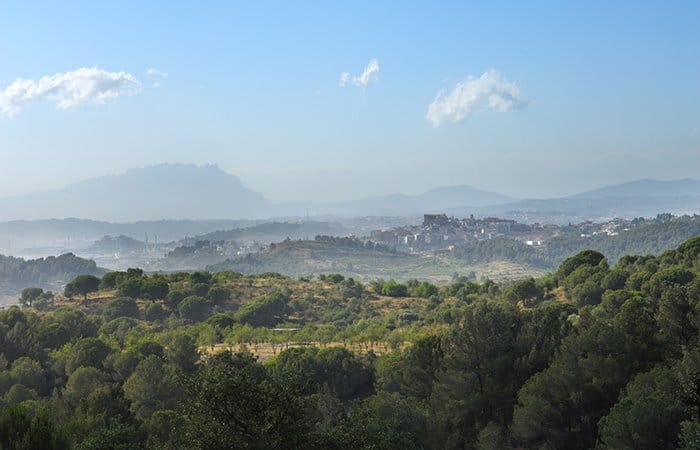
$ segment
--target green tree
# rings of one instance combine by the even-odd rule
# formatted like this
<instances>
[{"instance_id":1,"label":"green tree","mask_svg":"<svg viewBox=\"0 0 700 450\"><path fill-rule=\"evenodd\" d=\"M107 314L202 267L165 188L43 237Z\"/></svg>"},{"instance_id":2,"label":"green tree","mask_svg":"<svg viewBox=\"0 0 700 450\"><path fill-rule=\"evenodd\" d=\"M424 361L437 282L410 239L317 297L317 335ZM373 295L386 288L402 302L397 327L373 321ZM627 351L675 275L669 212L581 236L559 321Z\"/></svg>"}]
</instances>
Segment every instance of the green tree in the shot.
<instances>
[{"instance_id":1,"label":"green tree","mask_svg":"<svg viewBox=\"0 0 700 450\"><path fill-rule=\"evenodd\" d=\"M380 293L387 296L394 297L404 297L408 295L408 289L406 285L397 282L393 280L389 280L381 284Z\"/></svg>"},{"instance_id":2,"label":"green tree","mask_svg":"<svg viewBox=\"0 0 700 450\"><path fill-rule=\"evenodd\" d=\"M430 402L436 405L435 432L444 447L457 448L476 445L478 426L492 421L505 425L509 423L516 397L517 377L514 365L520 355L516 345L518 332L521 325L517 309L509 303L482 300L468 306L457 324L452 327L444 345L444 369L437 374L437 382Z\"/></svg>"},{"instance_id":3,"label":"green tree","mask_svg":"<svg viewBox=\"0 0 700 450\"><path fill-rule=\"evenodd\" d=\"M117 285L117 291L119 296L125 297L138 298L142 297L142 287L145 281L141 278L130 277L126 278Z\"/></svg>"},{"instance_id":4,"label":"green tree","mask_svg":"<svg viewBox=\"0 0 700 450\"><path fill-rule=\"evenodd\" d=\"M10 374L16 383L20 383L37 392L45 394L48 387L46 375L44 370L39 362L28 357L20 357L12 363Z\"/></svg>"},{"instance_id":5,"label":"green tree","mask_svg":"<svg viewBox=\"0 0 700 450\"><path fill-rule=\"evenodd\" d=\"M93 367L80 367L73 372L69 377L63 392L63 397L74 407L78 405L81 401L97 389L105 384L106 375L103 372Z\"/></svg>"},{"instance_id":6,"label":"green tree","mask_svg":"<svg viewBox=\"0 0 700 450\"><path fill-rule=\"evenodd\" d=\"M284 312L288 298L287 296L281 293L276 293L267 297L250 303L242 307L236 315L237 320L242 323L251 325L255 327L273 327L278 321L278 316Z\"/></svg>"},{"instance_id":7,"label":"green tree","mask_svg":"<svg viewBox=\"0 0 700 450\"><path fill-rule=\"evenodd\" d=\"M111 321L117 318L126 317L134 318L138 319L140 314L136 301L130 297L119 297L109 302L106 306L103 312L106 321Z\"/></svg>"},{"instance_id":8,"label":"green tree","mask_svg":"<svg viewBox=\"0 0 700 450\"><path fill-rule=\"evenodd\" d=\"M307 448L309 444L310 425L302 412L306 409L300 404L298 399L272 379L264 367L258 364L251 354L222 352L212 356L189 384L186 408L187 421L185 431L185 442L195 449L274 448L284 449Z\"/></svg>"},{"instance_id":9,"label":"green tree","mask_svg":"<svg viewBox=\"0 0 700 450\"><path fill-rule=\"evenodd\" d=\"M165 409L175 409L181 397L181 387L176 374L174 368L155 355L151 355L139 363L134 371L125 382L123 387L125 396L131 403L131 409L137 418L142 419L150 417L155 411Z\"/></svg>"},{"instance_id":10,"label":"green tree","mask_svg":"<svg viewBox=\"0 0 700 450\"><path fill-rule=\"evenodd\" d=\"M172 338L166 349L166 355L169 361L182 370L187 373L191 373L196 369L200 356L195 338L188 334L184 333L177 333Z\"/></svg>"},{"instance_id":11,"label":"green tree","mask_svg":"<svg viewBox=\"0 0 700 450\"><path fill-rule=\"evenodd\" d=\"M194 322L198 322L206 319L209 310L207 302L205 298L198 296L191 296L184 299L178 306L178 310L180 317Z\"/></svg>"},{"instance_id":12,"label":"green tree","mask_svg":"<svg viewBox=\"0 0 700 450\"><path fill-rule=\"evenodd\" d=\"M682 422L687 416L687 407L679 396L678 382L670 368L658 368L649 372L638 375L626 387L620 399L599 423L600 439L606 448L637 450L672 449L677 447Z\"/></svg>"},{"instance_id":13,"label":"green tree","mask_svg":"<svg viewBox=\"0 0 700 450\"><path fill-rule=\"evenodd\" d=\"M530 278L516 283L506 290L505 294L507 299L512 302L515 303L522 301L524 306L533 306L537 301L542 299L544 293L542 288L538 286L534 279Z\"/></svg>"},{"instance_id":14,"label":"green tree","mask_svg":"<svg viewBox=\"0 0 700 450\"><path fill-rule=\"evenodd\" d=\"M22 384L19 383L12 386L5 394L3 398L6 403L11 404L19 404L26 401L38 399L38 393L33 389L31 389Z\"/></svg>"},{"instance_id":15,"label":"green tree","mask_svg":"<svg viewBox=\"0 0 700 450\"><path fill-rule=\"evenodd\" d=\"M213 286L207 290L207 298L214 304L221 304L227 302L230 298L230 291L226 288L219 286Z\"/></svg>"},{"instance_id":16,"label":"green tree","mask_svg":"<svg viewBox=\"0 0 700 450\"><path fill-rule=\"evenodd\" d=\"M163 320L167 317L169 313L158 303L150 303L145 309L144 313L144 317L147 321L154 322Z\"/></svg>"},{"instance_id":17,"label":"green tree","mask_svg":"<svg viewBox=\"0 0 700 450\"><path fill-rule=\"evenodd\" d=\"M98 291L100 282L98 277L91 275L79 275L65 286L64 293L67 297L71 298L77 295L81 295L86 302L87 300L87 294Z\"/></svg>"},{"instance_id":18,"label":"green tree","mask_svg":"<svg viewBox=\"0 0 700 450\"><path fill-rule=\"evenodd\" d=\"M144 280L141 285L141 292L144 297L153 301L165 299L169 292L169 284L163 277L159 276L154 276Z\"/></svg>"},{"instance_id":19,"label":"green tree","mask_svg":"<svg viewBox=\"0 0 700 450\"><path fill-rule=\"evenodd\" d=\"M22 290L21 295L19 301L22 306L27 306L31 307L36 300L40 298L40 296L44 293L43 289L36 287L30 287Z\"/></svg>"},{"instance_id":20,"label":"green tree","mask_svg":"<svg viewBox=\"0 0 700 450\"><path fill-rule=\"evenodd\" d=\"M68 441L63 430L56 426L48 412L43 409L33 416L23 407L18 405L11 405L0 409L0 448L11 450L62 450L68 448Z\"/></svg>"},{"instance_id":21,"label":"green tree","mask_svg":"<svg viewBox=\"0 0 700 450\"><path fill-rule=\"evenodd\" d=\"M348 414L348 423L341 444L345 448L368 449L420 449L426 446L422 441L426 438L426 426L427 420L416 403L402 397L396 393L381 392L355 404Z\"/></svg>"},{"instance_id":22,"label":"green tree","mask_svg":"<svg viewBox=\"0 0 700 450\"><path fill-rule=\"evenodd\" d=\"M79 340L68 349L69 353L66 362L66 373L70 374L78 368L83 366L88 367L94 367L101 368L104 360L111 351L108 345L99 339L90 337L92 338L84 338Z\"/></svg>"}]
</instances>

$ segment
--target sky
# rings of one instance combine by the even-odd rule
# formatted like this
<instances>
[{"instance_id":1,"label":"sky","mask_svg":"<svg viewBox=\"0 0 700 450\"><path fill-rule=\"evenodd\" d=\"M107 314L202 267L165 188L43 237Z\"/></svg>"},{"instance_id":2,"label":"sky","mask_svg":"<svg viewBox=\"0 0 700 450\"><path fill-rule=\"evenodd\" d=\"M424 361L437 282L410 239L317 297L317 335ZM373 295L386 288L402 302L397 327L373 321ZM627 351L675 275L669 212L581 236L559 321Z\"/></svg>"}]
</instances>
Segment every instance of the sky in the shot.
<instances>
[{"instance_id":1,"label":"sky","mask_svg":"<svg viewBox=\"0 0 700 450\"><path fill-rule=\"evenodd\" d=\"M416 194L435 187L466 184L519 197L554 197L641 178L671 179L700 178L700 1L465 2L373 1L335 2L130 2L13 2L0 0L0 197L57 188L80 180L160 163L217 164L272 201L338 201L397 192Z\"/></svg>"}]
</instances>

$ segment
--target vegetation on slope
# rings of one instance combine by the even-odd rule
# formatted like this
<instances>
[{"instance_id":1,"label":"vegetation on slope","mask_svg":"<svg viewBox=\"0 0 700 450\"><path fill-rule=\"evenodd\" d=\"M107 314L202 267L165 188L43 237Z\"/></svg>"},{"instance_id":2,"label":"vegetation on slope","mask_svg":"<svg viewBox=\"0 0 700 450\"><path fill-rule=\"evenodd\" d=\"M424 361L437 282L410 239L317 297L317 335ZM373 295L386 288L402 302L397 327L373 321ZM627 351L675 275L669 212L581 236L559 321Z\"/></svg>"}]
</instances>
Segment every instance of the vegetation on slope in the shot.
<instances>
[{"instance_id":1,"label":"vegetation on slope","mask_svg":"<svg viewBox=\"0 0 700 450\"><path fill-rule=\"evenodd\" d=\"M64 283L81 274L101 275L105 271L97 267L94 261L77 257L70 252L56 257L49 257L30 260L0 255L0 286L7 288L25 287L30 285L47 286L57 283Z\"/></svg>"},{"instance_id":2,"label":"vegetation on slope","mask_svg":"<svg viewBox=\"0 0 700 450\"><path fill-rule=\"evenodd\" d=\"M675 217L665 213L654 219L635 219L631 228L621 231L616 235L601 234L589 236L582 236L578 233L564 228L562 234L553 238L542 247L529 246L524 243L512 240L498 239L469 243L458 246L453 253L458 258L469 263L476 264L494 261L507 261L529 265L548 270L555 268L566 258L586 249L593 249L606 255L612 264L627 254L656 254L675 247L684 241L694 236L700 235L700 215Z\"/></svg>"},{"instance_id":3,"label":"vegetation on slope","mask_svg":"<svg viewBox=\"0 0 700 450\"><path fill-rule=\"evenodd\" d=\"M107 273L97 281L72 283L88 287L37 308L13 308L0 312L0 448L29 448L38 441L45 448L433 448L572 448L698 448L700 424L700 248L700 236L658 256L624 256L612 267L601 253L589 249L565 260L552 274L507 285L460 280L444 288L415 281L405 284L390 280L363 284L336 274L297 280L275 274L247 276L229 272L145 276L140 270ZM273 353L261 363L254 355L258 344L272 345Z\"/></svg>"},{"instance_id":4,"label":"vegetation on slope","mask_svg":"<svg viewBox=\"0 0 700 450\"><path fill-rule=\"evenodd\" d=\"M261 251L225 261L208 267L211 271L230 270L246 274L256 274L270 272L276 272L291 276L305 276L310 274L341 273L362 280L380 277L403 279L417 278L443 282L449 281L453 274L466 274L475 271L481 278L508 279L537 275L544 272L524 264L503 262L495 260L488 264L471 264L448 257L428 257L398 252L394 249L383 245L351 238L318 236L313 240L286 240L280 243L270 245Z\"/></svg>"}]
</instances>

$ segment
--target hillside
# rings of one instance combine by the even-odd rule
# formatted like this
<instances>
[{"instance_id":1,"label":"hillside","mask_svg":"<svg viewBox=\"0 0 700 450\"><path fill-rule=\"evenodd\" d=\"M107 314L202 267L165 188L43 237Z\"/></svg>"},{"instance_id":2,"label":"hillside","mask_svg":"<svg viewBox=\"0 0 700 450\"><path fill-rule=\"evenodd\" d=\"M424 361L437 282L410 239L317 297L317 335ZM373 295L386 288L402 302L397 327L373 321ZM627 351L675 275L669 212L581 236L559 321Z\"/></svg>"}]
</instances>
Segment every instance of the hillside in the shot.
<instances>
[{"instance_id":1,"label":"hillside","mask_svg":"<svg viewBox=\"0 0 700 450\"><path fill-rule=\"evenodd\" d=\"M204 240L211 241L227 241L231 240L241 242L256 242L266 244L277 242L287 239L310 239L318 235L329 235L342 237L351 235L353 231L340 223L334 222L308 221L300 221L298 222L269 222L246 227L227 230L218 230L183 240L183 244L191 244L195 242Z\"/></svg>"},{"instance_id":2,"label":"hillside","mask_svg":"<svg viewBox=\"0 0 700 450\"><path fill-rule=\"evenodd\" d=\"M237 256L240 247L235 241L217 241L199 240L191 245L185 245L179 246L170 251L163 257L151 262L146 268L148 271L185 271L200 270L212 265L223 262L229 258Z\"/></svg>"},{"instance_id":3,"label":"hillside","mask_svg":"<svg viewBox=\"0 0 700 450\"><path fill-rule=\"evenodd\" d=\"M50 257L28 260L19 258L0 255L0 292L12 291L29 286L37 286L47 288L59 288L76 276L81 274L102 275L105 271L97 266L94 261L81 258L69 253L54 257Z\"/></svg>"},{"instance_id":4,"label":"hillside","mask_svg":"<svg viewBox=\"0 0 700 450\"><path fill-rule=\"evenodd\" d=\"M507 449L565 448L586 449L604 444L605 448L692 448L699 424L697 391L700 387L700 236L658 256L625 256L612 267L599 252L587 250L569 258L548 276L509 285L458 281L444 287L418 281L361 283L336 274L301 280L274 274L245 276L233 272L149 275L137 270L109 273L83 293L25 299L24 307L0 312L0 338L3 344L0 391L4 404L0 416L32 424L32 407L42 407L41 426L19 429L22 436L91 448L95 442L128 448L229 448L232 441L247 443L252 429L261 448L277 448L293 440L296 448L456 448L454 441ZM333 417L319 428L318 417Z\"/></svg>"},{"instance_id":5,"label":"hillside","mask_svg":"<svg viewBox=\"0 0 700 450\"><path fill-rule=\"evenodd\" d=\"M508 261L514 263L526 264L546 270L550 270L558 266L565 259L581 251L589 249L598 251L606 255L610 263L616 263L622 256L630 254L641 255L658 254L671 249L688 239L700 235L700 215L675 217L668 215L661 215L654 219L637 219L632 222L632 226L628 229L616 231L613 235L603 234L582 236L564 228L562 234L553 238L542 247L529 246L515 240L496 239L459 245L453 253L455 257L472 264L481 264L493 261Z\"/></svg>"},{"instance_id":6,"label":"hillside","mask_svg":"<svg viewBox=\"0 0 700 450\"><path fill-rule=\"evenodd\" d=\"M512 279L535 275L543 272L528 265L493 260L488 263L479 265L469 264L445 257L412 255L395 251L387 247L350 238L318 237L313 240L288 240L268 246L259 252L228 260L208 267L212 271L230 270L246 274L256 274L274 272L290 276L305 276L313 274L338 273L364 280L380 278L394 278L403 280L414 278L445 282L449 280L455 273L465 275L474 271L478 277L497 279Z\"/></svg>"}]
</instances>

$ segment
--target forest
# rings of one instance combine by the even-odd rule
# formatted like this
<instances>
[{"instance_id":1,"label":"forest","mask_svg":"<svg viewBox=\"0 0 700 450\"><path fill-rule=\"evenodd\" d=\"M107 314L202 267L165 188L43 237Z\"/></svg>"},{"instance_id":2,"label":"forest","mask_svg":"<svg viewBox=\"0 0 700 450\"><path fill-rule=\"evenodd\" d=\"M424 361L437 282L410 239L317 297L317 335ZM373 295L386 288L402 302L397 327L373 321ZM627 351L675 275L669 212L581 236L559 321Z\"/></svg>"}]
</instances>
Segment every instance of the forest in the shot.
<instances>
[{"instance_id":1,"label":"forest","mask_svg":"<svg viewBox=\"0 0 700 450\"><path fill-rule=\"evenodd\" d=\"M417 281L376 280L365 284L336 273L295 279L276 274L242 275L234 272L149 275L138 269L75 277L60 294L46 293L40 288L26 288L21 295L22 306L0 311L0 449L161 449L184 448L452 449L593 448L630 449L699 448L700 440L700 236L656 256L623 256L612 266L600 252L588 249L564 260L555 271L543 277L506 284L457 278L444 287Z\"/></svg>"}]
</instances>

